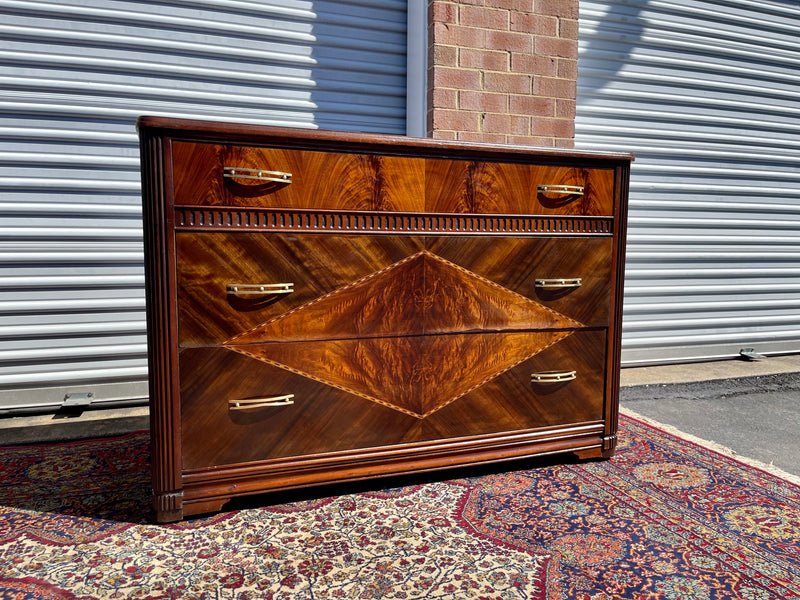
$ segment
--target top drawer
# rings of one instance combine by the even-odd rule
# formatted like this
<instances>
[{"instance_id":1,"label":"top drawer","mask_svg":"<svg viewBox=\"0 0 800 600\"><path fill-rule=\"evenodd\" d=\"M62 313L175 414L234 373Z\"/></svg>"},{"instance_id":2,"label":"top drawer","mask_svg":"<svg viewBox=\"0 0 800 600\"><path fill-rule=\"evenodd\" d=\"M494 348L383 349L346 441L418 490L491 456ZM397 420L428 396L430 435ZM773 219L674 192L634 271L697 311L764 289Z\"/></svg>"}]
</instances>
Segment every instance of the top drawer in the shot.
<instances>
[{"instance_id":1,"label":"top drawer","mask_svg":"<svg viewBox=\"0 0 800 600\"><path fill-rule=\"evenodd\" d=\"M173 142L174 203L181 205L211 205L338 210L494 214L542 214L608 216L613 214L614 169L596 169L576 167L344 153L180 142Z\"/></svg>"}]
</instances>

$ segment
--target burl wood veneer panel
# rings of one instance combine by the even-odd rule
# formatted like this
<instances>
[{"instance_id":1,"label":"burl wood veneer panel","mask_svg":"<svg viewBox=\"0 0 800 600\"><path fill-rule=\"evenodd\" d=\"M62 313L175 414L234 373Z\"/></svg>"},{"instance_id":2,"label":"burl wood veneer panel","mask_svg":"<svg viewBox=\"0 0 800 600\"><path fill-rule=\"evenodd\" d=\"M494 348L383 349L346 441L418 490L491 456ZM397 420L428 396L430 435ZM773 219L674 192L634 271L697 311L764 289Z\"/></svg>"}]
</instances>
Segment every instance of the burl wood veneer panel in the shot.
<instances>
[{"instance_id":1,"label":"burl wood veneer panel","mask_svg":"<svg viewBox=\"0 0 800 600\"><path fill-rule=\"evenodd\" d=\"M547 344L544 333L479 334L466 336L431 336L406 339L391 349L396 355L376 351L375 340L349 340L337 358L348 357L342 369L353 371L373 397L317 380L306 375L223 348L182 349L180 356L183 469L194 470L216 465L233 465L249 462L417 442L466 437L576 423L591 423L603 420L605 331L582 331L569 334L554 334L557 343ZM282 344L292 349L281 351L279 342L264 351L290 364L307 351L315 356L306 363L322 367L317 360L328 342L321 342L317 349L306 343ZM236 411L229 408L229 400L294 394L294 405ZM555 369L576 370L576 380L555 384L532 384L531 373ZM382 368L388 358L398 368L372 370L381 381L371 380L362 369L373 359ZM507 354L496 354L504 346ZM427 415L414 414L410 407Z\"/></svg>"}]
</instances>

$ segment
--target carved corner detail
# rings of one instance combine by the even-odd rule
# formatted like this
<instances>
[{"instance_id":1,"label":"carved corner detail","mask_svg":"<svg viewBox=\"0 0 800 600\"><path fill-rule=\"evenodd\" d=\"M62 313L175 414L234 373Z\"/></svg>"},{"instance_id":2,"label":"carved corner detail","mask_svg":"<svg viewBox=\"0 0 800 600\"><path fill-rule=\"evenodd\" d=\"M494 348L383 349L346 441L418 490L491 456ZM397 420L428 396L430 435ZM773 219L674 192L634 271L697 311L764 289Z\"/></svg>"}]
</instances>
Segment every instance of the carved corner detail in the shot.
<instances>
[{"instance_id":1,"label":"carved corner detail","mask_svg":"<svg viewBox=\"0 0 800 600\"><path fill-rule=\"evenodd\" d=\"M607 457L611 457L615 452L618 438L616 433L611 435L603 436L602 440L603 444L603 456Z\"/></svg>"},{"instance_id":2,"label":"carved corner detail","mask_svg":"<svg viewBox=\"0 0 800 600\"><path fill-rule=\"evenodd\" d=\"M156 494L153 497L153 507L156 513L156 518L158 522L163 523L181 520L183 517L183 491L179 492Z\"/></svg>"}]
</instances>

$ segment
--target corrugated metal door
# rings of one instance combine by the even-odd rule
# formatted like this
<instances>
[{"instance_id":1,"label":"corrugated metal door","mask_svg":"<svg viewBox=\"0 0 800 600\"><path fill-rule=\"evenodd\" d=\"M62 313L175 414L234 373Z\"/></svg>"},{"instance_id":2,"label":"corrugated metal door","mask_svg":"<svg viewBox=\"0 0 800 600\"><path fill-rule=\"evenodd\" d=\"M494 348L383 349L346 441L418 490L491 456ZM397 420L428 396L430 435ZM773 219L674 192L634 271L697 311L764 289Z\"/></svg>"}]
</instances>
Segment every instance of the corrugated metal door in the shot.
<instances>
[{"instance_id":1,"label":"corrugated metal door","mask_svg":"<svg viewBox=\"0 0 800 600\"><path fill-rule=\"evenodd\" d=\"M56 1L0 0L0 301L0 410L59 405L67 392L93 392L97 400L146 395L146 354L143 283L143 257L136 117L145 114L346 130L405 133L406 73L406 1L396 0L301 1L181 0L68 0Z\"/></svg>"},{"instance_id":2,"label":"corrugated metal door","mask_svg":"<svg viewBox=\"0 0 800 600\"><path fill-rule=\"evenodd\" d=\"M623 336L623 363L629 365L714 359L735 356L746 346L764 354L800 352L800 60L800 8L792 2L738 0L618 0L610 2L580 1L580 43L576 137L577 147L632 151L637 156L632 172Z\"/></svg>"}]
</instances>

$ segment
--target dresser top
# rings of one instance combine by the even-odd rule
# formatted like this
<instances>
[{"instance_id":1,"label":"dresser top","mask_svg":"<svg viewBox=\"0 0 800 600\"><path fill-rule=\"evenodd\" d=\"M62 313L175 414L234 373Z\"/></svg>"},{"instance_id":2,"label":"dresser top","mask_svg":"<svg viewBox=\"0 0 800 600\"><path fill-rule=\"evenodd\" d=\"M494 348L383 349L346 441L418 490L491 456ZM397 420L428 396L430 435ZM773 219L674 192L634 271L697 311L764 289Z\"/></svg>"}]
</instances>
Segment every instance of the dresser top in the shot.
<instances>
[{"instance_id":1,"label":"dresser top","mask_svg":"<svg viewBox=\"0 0 800 600\"><path fill-rule=\"evenodd\" d=\"M624 163L634 161L631 153L610 152L503 144L443 140L393 135L281 127L249 124L147 116L141 116L136 125L141 135L149 131L152 135L184 140L223 143L236 143L275 146L289 148L311 148L320 150L356 152L390 155L408 155L437 157L470 158L496 160L525 161L529 160L589 161L600 163Z\"/></svg>"}]
</instances>

